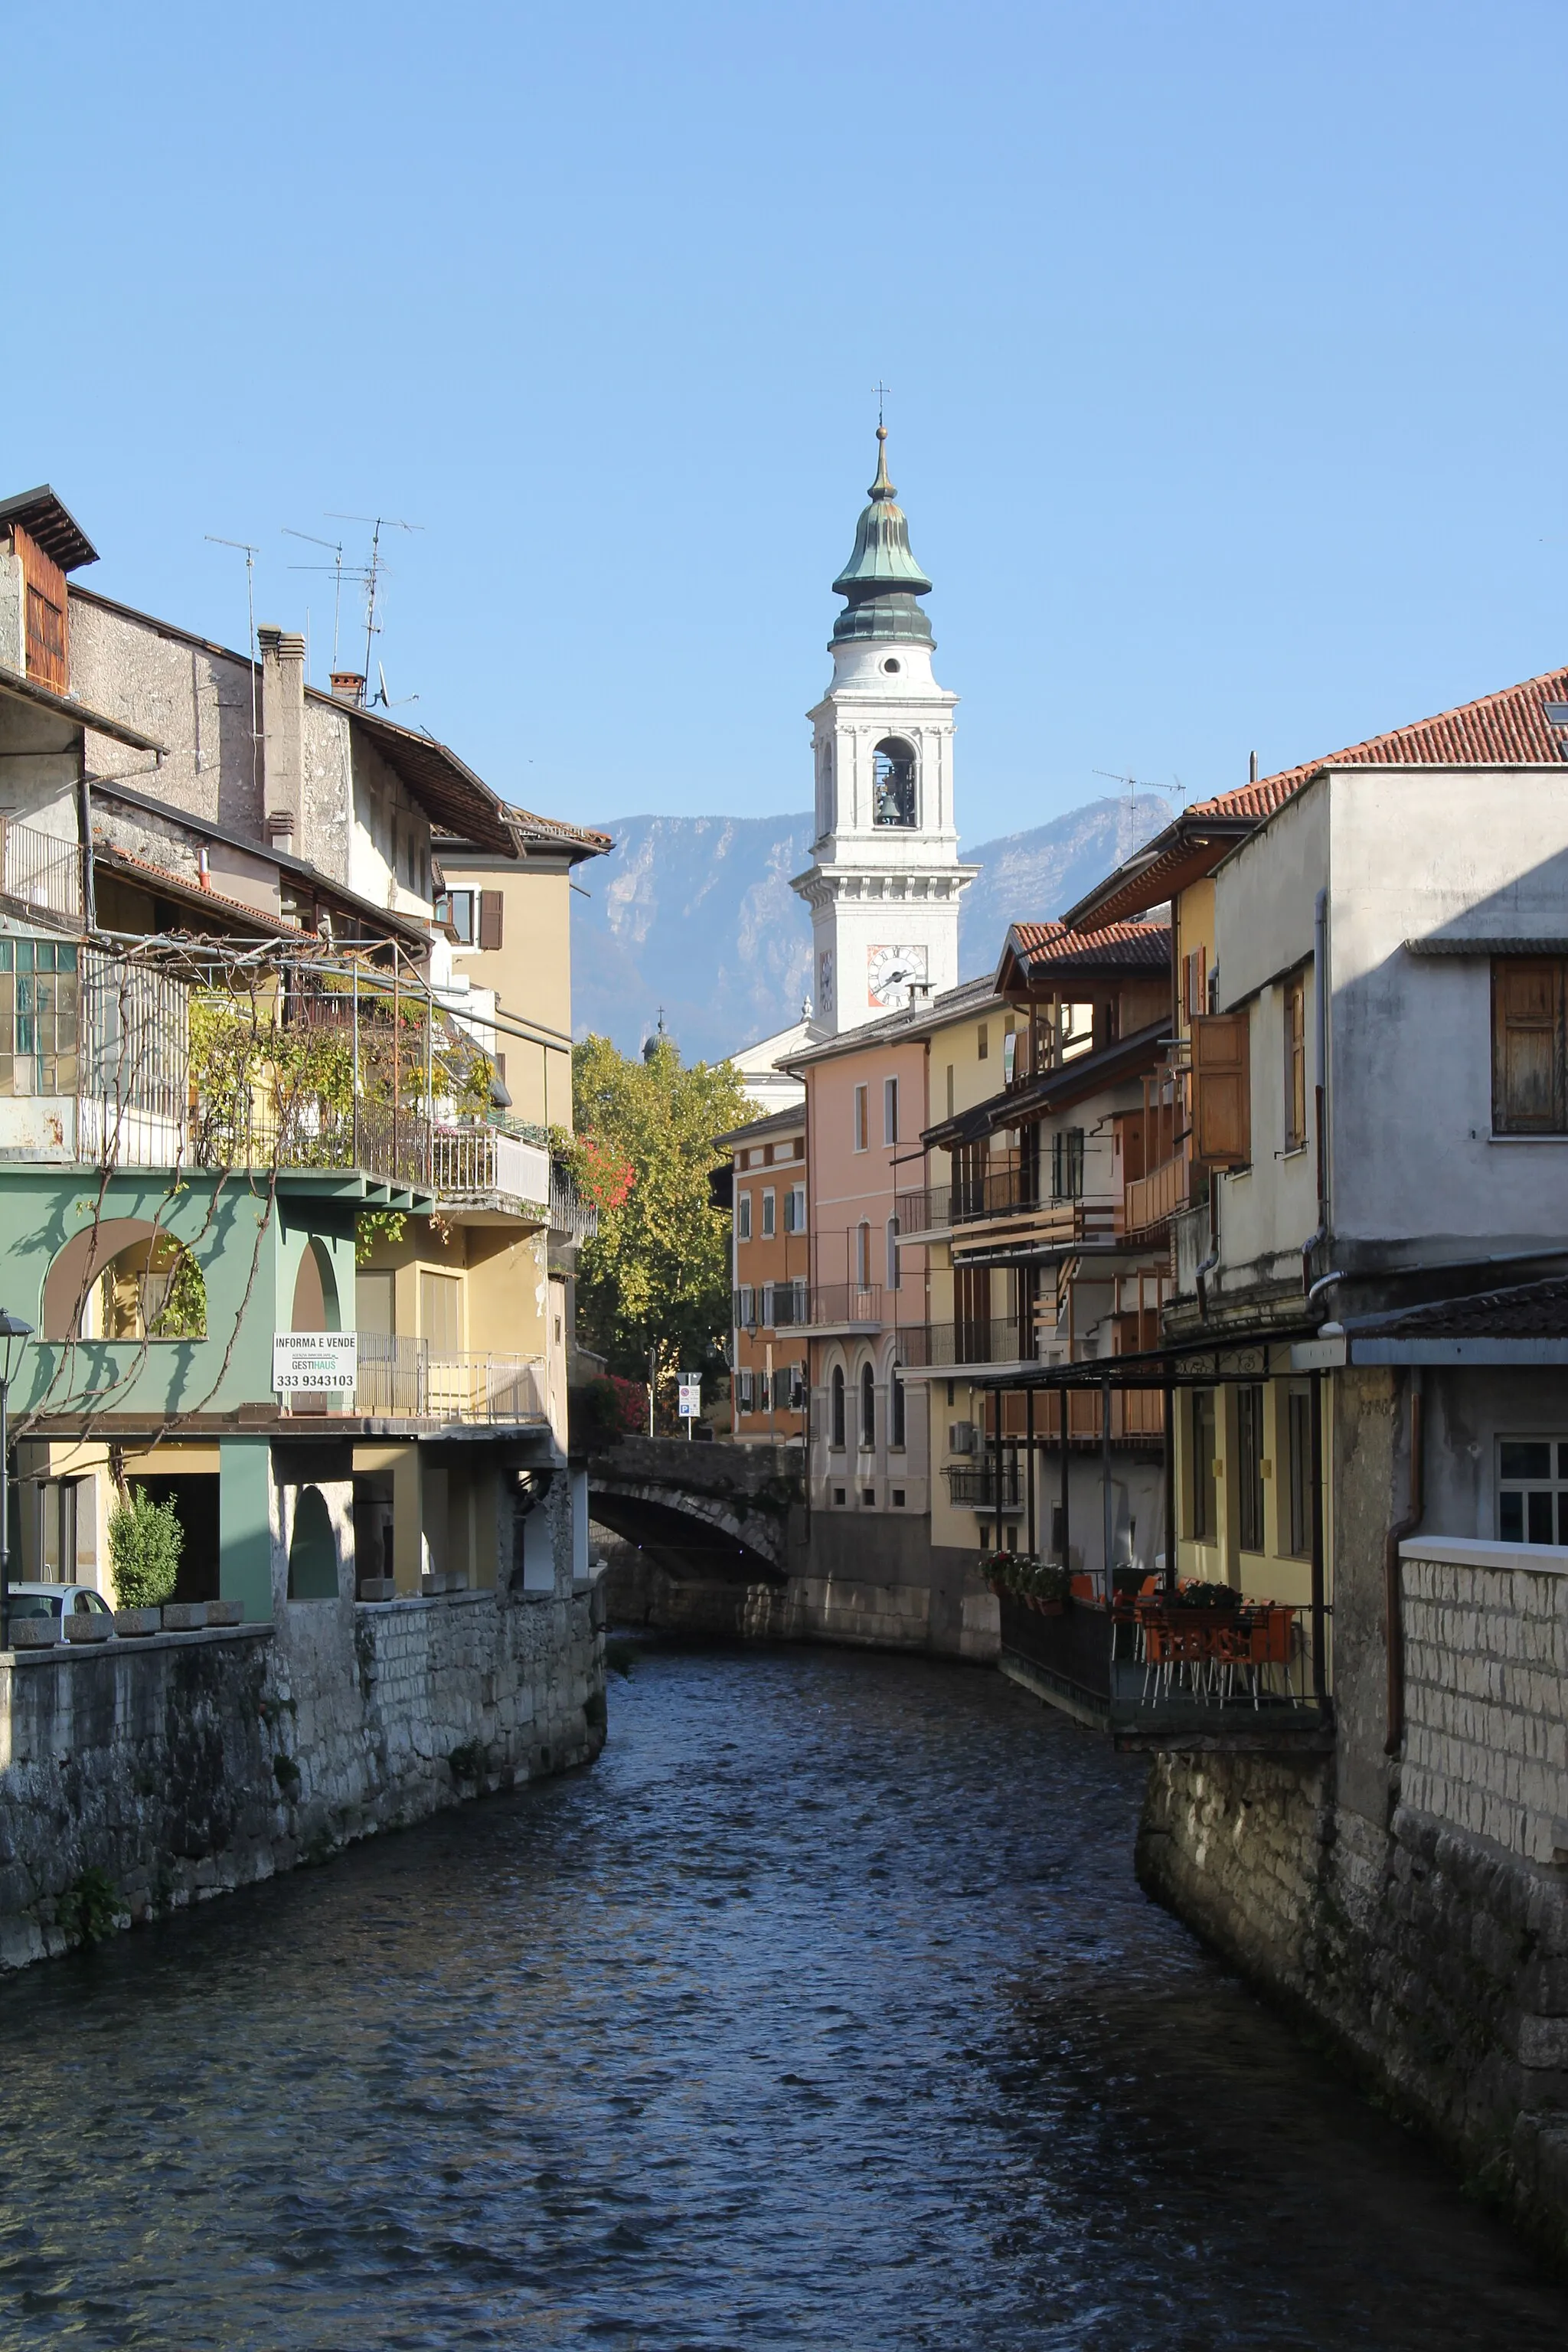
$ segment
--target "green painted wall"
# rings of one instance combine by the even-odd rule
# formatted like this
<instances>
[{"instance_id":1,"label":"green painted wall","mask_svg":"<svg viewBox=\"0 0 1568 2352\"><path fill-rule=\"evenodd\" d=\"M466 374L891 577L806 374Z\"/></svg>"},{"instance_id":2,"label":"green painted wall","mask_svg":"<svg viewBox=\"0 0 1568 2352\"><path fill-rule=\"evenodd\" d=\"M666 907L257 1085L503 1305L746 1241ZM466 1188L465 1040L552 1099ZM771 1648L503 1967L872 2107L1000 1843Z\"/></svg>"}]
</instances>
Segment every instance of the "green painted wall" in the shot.
<instances>
[{"instance_id":1,"label":"green painted wall","mask_svg":"<svg viewBox=\"0 0 1568 2352\"><path fill-rule=\"evenodd\" d=\"M220 1447L219 1519L220 1593L243 1602L245 1622L267 1622L273 1615L270 1444L264 1436L222 1441Z\"/></svg>"}]
</instances>

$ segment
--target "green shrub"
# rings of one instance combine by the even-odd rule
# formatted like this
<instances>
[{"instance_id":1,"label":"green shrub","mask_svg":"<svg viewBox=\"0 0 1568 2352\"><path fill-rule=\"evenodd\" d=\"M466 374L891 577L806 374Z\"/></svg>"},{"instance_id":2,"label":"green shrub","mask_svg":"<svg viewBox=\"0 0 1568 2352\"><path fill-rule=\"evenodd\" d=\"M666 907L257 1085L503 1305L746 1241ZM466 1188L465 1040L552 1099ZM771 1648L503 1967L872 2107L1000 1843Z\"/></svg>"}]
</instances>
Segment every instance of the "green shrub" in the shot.
<instances>
[{"instance_id":1,"label":"green shrub","mask_svg":"<svg viewBox=\"0 0 1568 2352\"><path fill-rule=\"evenodd\" d=\"M301 1776L300 1769L293 1758L286 1754L280 1754L274 1758L273 1769L275 1778L286 1801L291 1801L300 1783Z\"/></svg>"},{"instance_id":2,"label":"green shrub","mask_svg":"<svg viewBox=\"0 0 1568 2352\"><path fill-rule=\"evenodd\" d=\"M110 1512L108 1529L111 1575L118 1604L123 1608L160 1606L174 1595L184 1535L173 1501L155 1505L140 1485L117 1501Z\"/></svg>"},{"instance_id":3,"label":"green shrub","mask_svg":"<svg viewBox=\"0 0 1568 2352\"><path fill-rule=\"evenodd\" d=\"M482 1744L476 1740L458 1744L450 1753L447 1761L455 1780L478 1782L485 1767L485 1751Z\"/></svg>"},{"instance_id":4,"label":"green shrub","mask_svg":"<svg viewBox=\"0 0 1568 2352\"><path fill-rule=\"evenodd\" d=\"M94 1945L114 1931L126 1906L123 1898L106 1872L97 1866L83 1870L58 1904L58 1918L60 1926L71 1941Z\"/></svg>"}]
</instances>

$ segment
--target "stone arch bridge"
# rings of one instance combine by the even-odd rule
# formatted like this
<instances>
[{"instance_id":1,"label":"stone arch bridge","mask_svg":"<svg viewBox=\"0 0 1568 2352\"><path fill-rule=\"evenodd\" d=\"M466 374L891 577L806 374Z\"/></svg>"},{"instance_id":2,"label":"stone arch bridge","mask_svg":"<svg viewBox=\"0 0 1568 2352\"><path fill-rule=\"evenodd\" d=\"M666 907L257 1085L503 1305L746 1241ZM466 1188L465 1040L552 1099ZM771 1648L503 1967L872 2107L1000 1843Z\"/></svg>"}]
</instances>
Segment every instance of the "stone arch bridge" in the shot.
<instances>
[{"instance_id":1,"label":"stone arch bridge","mask_svg":"<svg viewBox=\"0 0 1568 2352\"><path fill-rule=\"evenodd\" d=\"M604 1547L610 1566L612 1604L625 1616L716 1632L742 1632L761 1603L764 1610L803 1565L807 1537L802 1459L799 1447L755 1446L628 1436L590 1454L587 1465L591 1517L617 1540Z\"/></svg>"}]
</instances>

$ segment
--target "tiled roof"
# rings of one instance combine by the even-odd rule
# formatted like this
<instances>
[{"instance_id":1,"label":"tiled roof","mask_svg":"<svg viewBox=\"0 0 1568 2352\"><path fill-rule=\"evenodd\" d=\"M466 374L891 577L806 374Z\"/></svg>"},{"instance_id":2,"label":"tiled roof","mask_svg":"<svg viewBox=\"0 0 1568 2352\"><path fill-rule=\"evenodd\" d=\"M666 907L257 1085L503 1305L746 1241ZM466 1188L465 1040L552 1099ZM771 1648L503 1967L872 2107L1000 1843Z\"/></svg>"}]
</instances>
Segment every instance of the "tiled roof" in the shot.
<instances>
[{"instance_id":1,"label":"tiled roof","mask_svg":"<svg viewBox=\"0 0 1568 2352\"><path fill-rule=\"evenodd\" d=\"M1545 719L1544 703L1568 698L1568 668L1540 676L1407 726L1403 727L1189 807L1185 815L1236 814L1261 819L1271 814L1311 776L1328 766L1426 766L1557 763L1568 756L1563 740Z\"/></svg>"},{"instance_id":2,"label":"tiled roof","mask_svg":"<svg viewBox=\"0 0 1568 2352\"><path fill-rule=\"evenodd\" d=\"M1568 745L1546 721L1544 704L1568 698L1568 667L1536 677L1429 718L1374 737L1209 799L1192 803L1123 868L1112 875L1074 909L1090 920L1097 912L1131 914L1160 901L1213 864L1223 847L1217 842L1194 850L1190 835L1209 820L1235 831L1268 818L1323 768L1557 764L1568 757Z\"/></svg>"},{"instance_id":3,"label":"tiled roof","mask_svg":"<svg viewBox=\"0 0 1568 2352\"><path fill-rule=\"evenodd\" d=\"M597 852L606 851L614 846L612 836L601 831L575 826L563 821L547 818L513 805L506 808L507 818L525 837L565 841L585 845Z\"/></svg>"},{"instance_id":4,"label":"tiled roof","mask_svg":"<svg viewBox=\"0 0 1568 2352\"><path fill-rule=\"evenodd\" d=\"M1347 1326L1354 1337L1525 1339L1568 1337L1568 1277L1555 1277L1530 1284L1500 1288L1480 1295L1429 1304L1383 1317L1359 1318Z\"/></svg>"},{"instance_id":5,"label":"tiled roof","mask_svg":"<svg viewBox=\"0 0 1568 2352\"><path fill-rule=\"evenodd\" d=\"M195 908L209 906L243 917L250 926L267 933L304 935L302 927L281 914L276 915L208 888L139 857L94 834L94 858L114 871L125 871L131 879L144 877L151 884Z\"/></svg>"},{"instance_id":6,"label":"tiled roof","mask_svg":"<svg viewBox=\"0 0 1568 2352\"><path fill-rule=\"evenodd\" d=\"M1121 920L1089 931L1075 931L1063 920L1041 923L1016 923L1010 928L1009 944L1034 967L1107 961L1131 967L1164 968L1169 959L1171 933L1168 926Z\"/></svg>"}]
</instances>

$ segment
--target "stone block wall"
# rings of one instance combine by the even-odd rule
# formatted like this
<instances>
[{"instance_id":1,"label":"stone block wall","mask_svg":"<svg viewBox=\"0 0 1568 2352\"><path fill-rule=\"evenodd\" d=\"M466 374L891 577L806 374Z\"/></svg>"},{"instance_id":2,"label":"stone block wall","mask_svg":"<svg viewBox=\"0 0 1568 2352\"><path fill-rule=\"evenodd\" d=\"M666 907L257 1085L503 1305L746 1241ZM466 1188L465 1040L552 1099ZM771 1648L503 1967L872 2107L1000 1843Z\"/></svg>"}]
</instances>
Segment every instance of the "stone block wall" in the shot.
<instances>
[{"instance_id":1,"label":"stone block wall","mask_svg":"<svg viewBox=\"0 0 1568 2352\"><path fill-rule=\"evenodd\" d=\"M285 1603L272 1625L0 1657L0 1966L16 1967L67 1948L79 1929L84 1874L102 1874L122 1923L132 1923L275 1874L374 1832L404 1825L465 1799L591 1760L604 1742L604 1610L595 1586L563 1580L554 1592L485 1591L378 1603Z\"/></svg>"},{"instance_id":2,"label":"stone block wall","mask_svg":"<svg viewBox=\"0 0 1568 2352\"><path fill-rule=\"evenodd\" d=\"M1510 1853L1545 1865L1568 1846L1568 1556L1553 1548L1415 1538L1402 1547L1406 1731L1400 1793L1410 1809L1492 1842Z\"/></svg>"}]
</instances>

